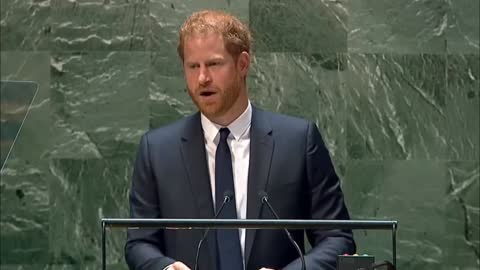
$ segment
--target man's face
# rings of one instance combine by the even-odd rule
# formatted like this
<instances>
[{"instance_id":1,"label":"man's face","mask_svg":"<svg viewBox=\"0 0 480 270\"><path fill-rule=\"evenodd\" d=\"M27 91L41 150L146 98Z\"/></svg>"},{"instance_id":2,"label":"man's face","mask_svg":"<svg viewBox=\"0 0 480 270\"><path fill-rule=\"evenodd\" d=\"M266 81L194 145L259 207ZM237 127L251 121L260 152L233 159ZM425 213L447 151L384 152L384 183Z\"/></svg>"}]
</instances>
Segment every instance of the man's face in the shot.
<instances>
[{"instance_id":1,"label":"man's face","mask_svg":"<svg viewBox=\"0 0 480 270\"><path fill-rule=\"evenodd\" d=\"M248 63L245 67L245 56L240 56L237 61L227 52L222 36L216 33L208 33L196 35L186 37L184 44L184 61L183 65L189 94L201 112L211 120L215 122L220 123L232 115L238 116L239 104L247 101L246 90L243 79L248 69Z\"/></svg>"}]
</instances>

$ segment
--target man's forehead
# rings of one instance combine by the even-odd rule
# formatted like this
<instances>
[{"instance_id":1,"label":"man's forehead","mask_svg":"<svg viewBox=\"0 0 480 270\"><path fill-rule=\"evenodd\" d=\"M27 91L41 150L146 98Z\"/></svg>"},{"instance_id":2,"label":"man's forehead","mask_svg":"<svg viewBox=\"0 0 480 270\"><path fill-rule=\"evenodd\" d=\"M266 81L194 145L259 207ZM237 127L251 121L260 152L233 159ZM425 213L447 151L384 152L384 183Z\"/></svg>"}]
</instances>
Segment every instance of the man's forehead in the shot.
<instances>
[{"instance_id":1,"label":"man's forehead","mask_svg":"<svg viewBox=\"0 0 480 270\"><path fill-rule=\"evenodd\" d=\"M221 34L217 33L206 33L204 34L198 34L186 36L184 40L184 51L186 54L186 51L201 47L206 48L210 51L213 50L222 50L222 51L226 49L224 40Z\"/></svg>"}]
</instances>

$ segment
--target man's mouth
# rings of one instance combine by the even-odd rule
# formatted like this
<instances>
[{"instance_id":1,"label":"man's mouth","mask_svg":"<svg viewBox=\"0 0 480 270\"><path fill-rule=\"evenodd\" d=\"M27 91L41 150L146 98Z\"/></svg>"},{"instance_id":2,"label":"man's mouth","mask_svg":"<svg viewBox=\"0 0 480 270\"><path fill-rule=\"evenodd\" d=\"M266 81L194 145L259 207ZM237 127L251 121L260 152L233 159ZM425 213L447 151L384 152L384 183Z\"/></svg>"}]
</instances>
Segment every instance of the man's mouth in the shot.
<instances>
[{"instance_id":1,"label":"man's mouth","mask_svg":"<svg viewBox=\"0 0 480 270\"><path fill-rule=\"evenodd\" d=\"M216 92L207 90L203 91L200 93L200 96L206 97L214 95Z\"/></svg>"}]
</instances>

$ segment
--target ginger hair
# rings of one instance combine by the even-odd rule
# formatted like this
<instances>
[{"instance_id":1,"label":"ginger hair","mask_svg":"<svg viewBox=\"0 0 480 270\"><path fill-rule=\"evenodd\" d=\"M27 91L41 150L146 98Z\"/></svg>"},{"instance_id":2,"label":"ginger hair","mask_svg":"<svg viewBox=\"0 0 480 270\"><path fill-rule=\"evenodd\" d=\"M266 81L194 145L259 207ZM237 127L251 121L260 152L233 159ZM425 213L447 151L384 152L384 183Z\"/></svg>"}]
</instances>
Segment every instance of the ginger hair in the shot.
<instances>
[{"instance_id":1,"label":"ginger hair","mask_svg":"<svg viewBox=\"0 0 480 270\"><path fill-rule=\"evenodd\" d=\"M203 10L194 13L185 21L180 30L179 41L177 48L177 51L182 61L184 60L184 46L186 38L196 35L202 35L212 33L217 33L222 36L226 50L231 55L236 59L244 51L250 54L252 40L250 31L247 26L238 19L232 15L222 11L208 10Z\"/></svg>"}]
</instances>

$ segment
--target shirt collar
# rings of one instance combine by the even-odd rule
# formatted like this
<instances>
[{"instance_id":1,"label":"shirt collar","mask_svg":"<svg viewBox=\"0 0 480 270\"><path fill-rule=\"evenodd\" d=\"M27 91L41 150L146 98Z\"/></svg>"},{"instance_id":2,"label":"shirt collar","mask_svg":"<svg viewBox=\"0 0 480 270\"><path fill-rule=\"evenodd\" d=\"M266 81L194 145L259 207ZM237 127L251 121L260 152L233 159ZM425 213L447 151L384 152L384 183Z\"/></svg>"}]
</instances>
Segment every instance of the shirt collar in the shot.
<instances>
[{"instance_id":1,"label":"shirt collar","mask_svg":"<svg viewBox=\"0 0 480 270\"><path fill-rule=\"evenodd\" d=\"M230 131L230 136L233 136L234 140L238 140L248 134L247 130L248 131L251 124L252 112L252 108L249 100L246 110L240 115L240 116L227 126ZM211 121L203 114L201 114L201 123L204 133L205 140L208 142L218 142L217 136L220 130L223 126L216 124Z\"/></svg>"}]
</instances>

